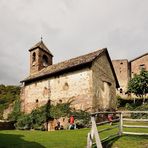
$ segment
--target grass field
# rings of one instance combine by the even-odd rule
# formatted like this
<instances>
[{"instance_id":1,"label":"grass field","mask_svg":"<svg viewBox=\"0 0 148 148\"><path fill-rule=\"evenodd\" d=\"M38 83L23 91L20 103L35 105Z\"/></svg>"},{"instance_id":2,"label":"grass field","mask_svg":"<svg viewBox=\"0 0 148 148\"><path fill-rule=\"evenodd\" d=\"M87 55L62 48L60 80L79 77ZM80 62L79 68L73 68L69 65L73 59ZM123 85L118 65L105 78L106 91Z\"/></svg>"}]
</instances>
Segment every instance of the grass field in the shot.
<instances>
[{"instance_id":1,"label":"grass field","mask_svg":"<svg viewBox=\"0 0 148 148\"><path fill-rule=\"evenodd\" d=\"M82 148L86 147L86 145L87 133L91 130L89 129L82 129L80 130L71 130L55 131L51 132L33 131L24 131L10 130L0 131L0 148ZM117 137L112 140L108 141L106 145L109 145L104 147L120 148L148 148L148 136L135 136L123 135L121 138ZM117 130L114 129L109 132L105 132L100 135L101 137L102 138L106 136L110 133L115 133ZM130 131L141 132L148 132L148 129L141 129L135 128L137 129L130 129ZM106 126L102 126L99 128L103 128L109 126L110 125L104 125ZM129 129L125 130L129 132Z\"/></svg>"}]
</instances>

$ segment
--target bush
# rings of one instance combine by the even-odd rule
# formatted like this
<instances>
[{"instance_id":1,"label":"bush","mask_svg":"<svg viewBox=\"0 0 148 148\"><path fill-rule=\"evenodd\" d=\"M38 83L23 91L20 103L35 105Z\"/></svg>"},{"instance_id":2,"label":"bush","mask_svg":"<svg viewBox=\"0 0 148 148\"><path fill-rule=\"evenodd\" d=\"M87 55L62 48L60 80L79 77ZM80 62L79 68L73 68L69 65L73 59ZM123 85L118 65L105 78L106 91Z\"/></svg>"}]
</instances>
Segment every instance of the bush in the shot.
<instances>
[{"instance_id":1,"label":"bush","mask_svg":"<svg viewBox=\"0 0 148 148\"><path fill-rule=\"evenodd\" d=\"M28 130L26 129L31 129L31 125L32 125L31 119L29 115L24 115L20 116L20 117L17 121L15 125L16 129L23 129Z\"/></svg>"},{"instance_id":2,"label":"bush","mask_svg":"<svg viewBox=\"0 0 148 148\"><path fill-rule=\"evenodd\" d=\"M18 116L18 118L15 118L17 114L17 112L14 112L14 114L12 114L12 119L16 119L17 121L17 123L15 125L17 129L32 129L41 130L45 130L45 126L44 125L51 119L57 119L61 117L69 117L70 115L74 115L76 123L78 127L86 127L88 125L90 118L90 116L88 112L80 110L75 110L70 107L70 102L67 103L60 103L56 105L49 105L47 104L43 106L32 111L30 114L24 115L20 114L22 115Z\"/></svg>"},{"instance_id":3,"label":"bush","mask_svg":"<svg viewBox=\"0 0 148 148\"><path fill-rule=\"evenodd\" d=\"M9 114L8 119L11 121L17 121L17 120L22 114L20 110L21 104L20 100L18 99L14 102L13 111Z\"/></svg>"},{"instance_id":4,"label":"bush","mask_svg":"<svg viewBox=\"0 0 148 148\"><path fill-rule=\"evenodd\" d=\"M56 105L51 105L50 108L50 117L53 118L57 118L69 116L72 110L71 106L70 108L70 103L69 102L67 103L60 103Z\"/></svg>"},{"instance_id":5,"label":"bush","mask_svg":"<svg viewBox=\"0 0 148 148\"><path fill-rule=\"evenodd\" d=\"M77 127L82 127L80 128L84 127L87 127L89 123L90 119L90 114L88 112L81 110L77 110L75 111L75 110L70 113L74 116L75 119L75 123L77 124Z\"/></svg>"}]
</instances>

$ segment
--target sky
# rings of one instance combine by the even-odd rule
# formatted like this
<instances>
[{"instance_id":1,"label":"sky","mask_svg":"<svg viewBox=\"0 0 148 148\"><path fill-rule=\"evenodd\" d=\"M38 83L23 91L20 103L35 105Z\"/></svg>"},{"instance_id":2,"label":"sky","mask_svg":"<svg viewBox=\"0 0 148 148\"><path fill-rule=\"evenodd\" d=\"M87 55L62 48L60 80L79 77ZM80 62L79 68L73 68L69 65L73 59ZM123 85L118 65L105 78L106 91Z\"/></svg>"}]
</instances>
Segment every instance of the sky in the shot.
<instances>
[{"instance_id":1,"label":"sky","mask_svg":"<svg viewBox=\"0 0 148 148\"><path fill-rule=\"evenodd\" d=\"M147 52L148 52L148 0L0 0L0 84L11 85L19 85L21 80L25 78L29 75L29 54L28 50L38 42L41 40L41 36L43 37L43 41L54 56L54 63L56 63L75 57L89 53L102 48L107 48L110 55L111 59L128 59L130 60Z\"/></svg>"}]
</instances>

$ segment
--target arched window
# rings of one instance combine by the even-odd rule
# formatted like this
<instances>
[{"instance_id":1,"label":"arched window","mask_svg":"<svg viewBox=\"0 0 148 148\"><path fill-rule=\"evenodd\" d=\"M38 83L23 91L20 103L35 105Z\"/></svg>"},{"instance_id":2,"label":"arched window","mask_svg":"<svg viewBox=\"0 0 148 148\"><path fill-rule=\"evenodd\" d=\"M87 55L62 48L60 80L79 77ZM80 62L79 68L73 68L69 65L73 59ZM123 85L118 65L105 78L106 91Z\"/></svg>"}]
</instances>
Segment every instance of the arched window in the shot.
<instances>
[{"instance_id":1,"label":"arched window","mask_svg":"<svg viewBox=\"0 0 148 148\"><path fill-rule=\"evenodd\" d=\"M35 62L36 58L36 53L34 52L32 56L32 62Z\"/></svg>"},{"instance_id":2,"label":"arched window","mask_svg":"<svg viewBox=\"0 0 148 148\"><path fill-rule=\"evenodd\" d=\"M43 65L44 67L48 66L48 57L45 55L43 55L42 59Z\"/></svg>"}]
</instances>

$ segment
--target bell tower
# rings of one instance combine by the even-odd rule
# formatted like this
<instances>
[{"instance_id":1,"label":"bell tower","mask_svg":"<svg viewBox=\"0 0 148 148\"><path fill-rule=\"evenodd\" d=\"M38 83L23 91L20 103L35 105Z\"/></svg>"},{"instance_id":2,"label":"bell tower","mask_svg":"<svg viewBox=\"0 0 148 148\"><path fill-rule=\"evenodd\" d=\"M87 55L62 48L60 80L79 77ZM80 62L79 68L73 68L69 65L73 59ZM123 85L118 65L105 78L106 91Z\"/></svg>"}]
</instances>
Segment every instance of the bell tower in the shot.
<instances>
[{"instance_id":1,"label":"bell tower","mask_svg":"<svg viewBox=\"0 0 148 148\"><path fill-rule=\"evenodd\" d=\"M30 55L30 75L36 74L37 73L41 70L45 68L50 65L52 65L52 60L53 56L52 54L45 45L42 40L36 44L31 48L29 49Z\"/></svg>"}]
</instances>

